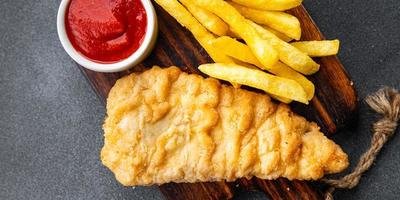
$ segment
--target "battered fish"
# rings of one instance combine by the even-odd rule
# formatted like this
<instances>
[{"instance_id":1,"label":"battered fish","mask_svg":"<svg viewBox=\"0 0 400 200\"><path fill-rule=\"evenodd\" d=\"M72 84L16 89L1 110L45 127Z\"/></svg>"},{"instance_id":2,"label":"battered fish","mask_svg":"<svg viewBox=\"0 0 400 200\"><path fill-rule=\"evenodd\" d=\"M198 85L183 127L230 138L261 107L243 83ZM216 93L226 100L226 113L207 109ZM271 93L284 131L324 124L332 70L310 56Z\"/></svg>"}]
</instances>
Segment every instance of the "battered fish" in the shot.
<instances>
[{"instance_id":1,"label":"battered fish","mask_svg":"<svg viewBox=\"0 0 400 200\"><path fill-rule=\"evenodd\" d=\"M115 175L117 180L127 186L158 184L170 182L189 182L226 180L232 181L238 178L255 176L264 179L275 179L279 177L304 180L319 179L325 174L340 172L348 166L348 158L341 148L322 134L318 126L293 113L286 104L274 104L268 96L223 85L213 78L205 79L198 75L182 73L176 66L165 69L155 67L141 74L132 74L120 79L111 90L107 102L107 117L104 124L105 139L101 154L101 160Z\"/></svg>"}]
</instances>

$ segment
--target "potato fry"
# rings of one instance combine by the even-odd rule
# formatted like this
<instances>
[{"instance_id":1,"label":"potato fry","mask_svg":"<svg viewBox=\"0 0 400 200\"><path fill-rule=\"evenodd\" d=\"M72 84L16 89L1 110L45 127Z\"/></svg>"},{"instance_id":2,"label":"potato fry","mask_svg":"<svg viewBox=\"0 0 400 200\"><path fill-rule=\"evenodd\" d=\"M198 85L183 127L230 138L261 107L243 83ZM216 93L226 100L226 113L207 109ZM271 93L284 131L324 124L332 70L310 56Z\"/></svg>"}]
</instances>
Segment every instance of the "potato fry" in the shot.
<instances>
[{"instance_id":1,"label":"potato fry","mask_svg":"<svg viewBox=\"0 0 400 200\"><path fill-rule=\"evenodd\" d=\"M190 12L204 27L213 33L217 35L222 36L227 35L229 30L229 26L222 20L219 17L212 13L200 7L195 5L191 0L179 0Z\"/></svg>"},{"instance_id":2,"label":"potato fry","mask_svg":"<svg viewBox=\"0 0 400 200\"><path fill-rule=\"evenodd\" d=\"M249 19L259 24L267 25L268 26L286 35L291 38L299 40L301 36L301 29L299 20L294 16L287 13L275 11L268 11L258 10L250 8L231 2L229 3L238 10L244 17Z\"/></svg>"},{"instance_id":3,"label":"potato fry","mask_svg":"<svg viewBox=\"0 0 400 200\"><path fill-rule=\"evenodd\" d=\"M311 75L319 70L319 65L314 61L305 53L299 50L288 43L284 42L272 33L265 29L259 25L249 20L247 20L249 24L255 28L262 38L268 41L279 53L279 58L282 62L286 64L295 70L306 75Z\"/></svg>"},{"instance_id":4,"label":"potato fry","mask_svg":"<svg viewBox=\"0 0 400 200\"><path fill-rule=\"evenodd\" d=\"M295 81L299 83L303 88L307 95L307 99L310 100L314 97L315 91L315 87L313 83L304 76L286 65L284 63L278 62L274 67L274 68L270 70L270 72L278 76L290 79Z\"/></svg>"},{"instance_id":5,"label":"potato fry","mask_svg":"<svg viewBox=\"0 0 400 200\"><path fill-rule=\"evenodd\" d=\"M250 69L259 69L256 67L254 67L253 63L249 62L246 61L246 57L247 56L242 56L240 50L240 48L238 48L239 51L233 50L235 49L229 49L229 51L234 51L236 52L231 55L235 55L237 56L236 58L233 56L231 56L235 63L241 66L246 67ZM223 36L214 40L216 47L221 49L221 50L225 52L227 49L225 48L234 47L227 44L227 47L222 40L218 41L220 39L225 37ZM248 46L231 38L229 38L245 46L247 51L242 52L242 53L249 54L247 57L253 58L255 62L259 63L257 59L253 54ZM281 102L289 104L292 100L287 98L281 97L271 94L268 93L271 97ZM238 56L236 55L240 55L241 56ZM228 56L230 55L228 54L227 54ZM230 83L233 84L235 83Z\"/></svg>"},{"instance_id":6,"label":"potato fry","mask_svg":"<svg viewBox=\"0 0 400 200\"><path fill-rule=\"evenodd\" d=\"M235 58L228 55L231 59L233 59L235 64L245 67L252 69L259 69L259 68L250 63L246 62L243 61Z\"/></svg>"},{"instance_id":7,"label":"potato fry","mask_svg":"<svg viewBox=\"0 0 400 200\"><path fill-rule=\"evenodd\" d=\"M255 66L245 62L239 60L234 58L231 59L234 59L235 63L236 64L247 68L252 69L258 70L260 68L255 67ZM288 104L292 102L292 100L287 98L276 96L278 95L272 95L274 94L267 93L270 97L278 101ZM230 83L236 88L240 88L241 85L236 83ZM235 86L239 86L240 87L235 87Z\"/></svg>"},{"instance_id":8,"label":"potato fry","mask_svg":"<svg viewBox=\"0 0 400 200\"><path fill-rule=\"evenodd\" d=\"M225 35L233 38L240 39L242 38L236 33L232 30L230 29L227 35Z\"/></svg>"},{"instance_id":9,"label":"potato fry","mask_svg":"<svg viewBox=\"0 0 400 200\"><path fill-rule=\"evenodd\" d=\"M266 69L257 59L252 53L248 46L232 38L225 36L217 38L213 41L213 45L218 48L225 52L227 55L244 62L252 64L262 69ZM268 69L269 72L278 76L294 80L300 84L303 88L307 95L307 99L310 100L313 98L315 90L314 84L301 74L297 72L281 62L277 62L272 68Z\"/></svg>"},{"instance_id":10,"label":"potato fry","mask_svg":"<svg viewBox=\"0 0 400 200\"><path fill-rule=\"evenodd\" d=\"M268 93L281 97L292 99L301 103L308 104L307 96L304 90L299 83L293 80L272 75L271 75L260 70L256 70L233 64L213 63L215 64L206 64L199 66L199 70L208 75L215 78L239 84L245 85L259 89L263 90Z\"/></svg>"},{"instance_id":11,"label":"potato fry","mask_svg":"<svg viewBox=\"0 0 400 200\"><path fill-rule=\"evenodd\" d=\"M275 49L271 46L269 42L261 38L255 29L246 20L236 9L226 2L222 0L193 0L197 5L202 7L217 15L229 25L233 32L237 34L247 43L254 54L258 59L264 66L273 66L278 60L278 54Z\"/></svg>"},{"instance_id":12,"label":"potato fry","mask_svg":"<svg viewBox=\"0 0 400 200\"><path fill-rule=\"evenodd\" d=\"M290 99L282 97L267 93L270 97L278 101L282 102L286 104L289 104L293 101Z\"/></svg>"},{"instance_id":13,"label":"potato fry","mask_svg":"<svg viewBox=\"0 0 400 200\"><path fill-rule=\"evenodd\" d=\"M282 40L282 41L289 42L293 40L293 38L291 38L269 27L264 25L259 25L261 26L265 29L269 31ZM241 39L239 35L231 30L230 30L227 35L224 36L234 37L233 38Z\"/></svg>"},{"instance_id":14,"label":"potato fry","mask_svg":"<svg viewBox=\"0 0 400 200\"><path fill-rule=\"evenodd\" d=\"M244 6L249 7L256 9L265 10L271 10L282 11L290 9L298 6L301 5L302 1L303 0L232 0L235 2Z\"/></svg>"},{"instance_id":15,"label":"potato fry","mask_svg":"<svg viewBox=\"0 0 400 200\"><path fill-rule=\"evenodd\" d=\"M289 43L293 46L312 57L319 57L335 55L338 53L340 44L339 40L335 40L312 41L305 41Z\"/></svg>"},{"instance_id":16,"label":"potato fry","mask_svg":"<svg viewBox=\"0 0 400 200\"><path fill-rule=\"evenodd\" d=\"M274 34L275 35L283 41L285 42L289 42L293 40L293 38L291 38L280 32L269 27L265 25L262 26L262 27L267 30Z\"/></svg>"},{"instance_id":17,"label":"potato fry","mask_svg":"<svg viewBox=\"0 0 400 200\"><path fill-rule=\"evenodd\" d=\"M225 53L227 55L244 62L252 64L257 66L259 65L263 66L262 65L254 55L248 46L230 37L226 36L222 36L212 41L212 43L214 47L219 49ZM263 69L265 68L264 66Z\"/></svg>"},{"instance_id":18,"label":"potato fry","mask_svg":"<svg viewBox=\"0 0 400 200\"><path fill-rule=\"evenodd\" d=\"M222 52L212 46L211 41L215 39L215 36L206 29L190 14L188 10L176 0L154 0L159 5L178 21L181 25L185 27L190 31L191 31L193 35L196 39L207 52L214 61L218 62L230 63L234 61Z\"/></svg>"}]
</instances>

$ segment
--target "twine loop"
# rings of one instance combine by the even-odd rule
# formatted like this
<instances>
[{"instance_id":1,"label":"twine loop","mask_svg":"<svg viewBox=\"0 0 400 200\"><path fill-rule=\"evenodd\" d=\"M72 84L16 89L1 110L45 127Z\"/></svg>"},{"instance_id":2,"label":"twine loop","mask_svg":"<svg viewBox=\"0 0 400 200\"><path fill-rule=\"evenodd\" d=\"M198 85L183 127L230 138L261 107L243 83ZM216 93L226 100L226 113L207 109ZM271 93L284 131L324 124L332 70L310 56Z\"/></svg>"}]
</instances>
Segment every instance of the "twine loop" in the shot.
<instances>
[{"instance_id":1,"label":"twine loop","mask_svg":"<svg viewBox=\"0 0 400 200\"><path fill-rule=\"evenodd\" d=\"M389 138L394 135L400 118L400 95L398 91L392 88L385 87L374 94L367 97L365 101L374 111L382 115L384 117L373 124L373 134L370 147L360 158L358 163L351 173L338 180L322 179L322 181L330 186L325 194L325 200L333 200L333 195L332 195L336 188L351 189L358 185L363 173L369 169L375 160L377 155L380 151Z\"/></svg>"}]
</instances>

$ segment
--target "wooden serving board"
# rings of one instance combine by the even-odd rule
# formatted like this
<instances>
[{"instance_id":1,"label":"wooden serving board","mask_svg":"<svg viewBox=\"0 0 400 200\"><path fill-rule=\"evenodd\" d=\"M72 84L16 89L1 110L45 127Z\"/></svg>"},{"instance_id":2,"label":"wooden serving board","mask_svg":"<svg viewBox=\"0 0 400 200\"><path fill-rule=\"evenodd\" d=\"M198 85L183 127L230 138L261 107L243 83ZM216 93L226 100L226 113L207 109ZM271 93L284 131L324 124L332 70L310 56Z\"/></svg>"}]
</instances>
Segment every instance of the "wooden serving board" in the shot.
<instances>
[{"instance_id":1,"label":"wooden serving board","mask_svg":"<svg viewBox=\"0 0 400 200\"><path fill-rule=\"evenodd\" d=\"M184 71L191 73L197 73L201 74L197 69L197 65L213 62L207 54L193 37L189 31L179 25L175 20L159 7L155 5L158 14L159 26L159 34L158 41L153 52L144 62L130 70L118 73L100 73L91 71L84 68L80 67L83 72L91 83L104 104L109 91L117 79L132 72L141 72L155 65L166 67L174 65L179 67ZM317 122L325 133L333 133L339 128L343 127L352 119L357 107L357 97L351 80L336 56L330 56L316 59L317 62L321 64L321 68L318 73L310 77L316 87L316 94L309 106L294 103L291 106L296 112L304 116L309 120ZM321 199L322 197L320 192L317 188L318 183L311 183L304 181L291 181L282 178L274 181L264 180L254 178L250 180L242 179L232 183L221 182L188 184L184 183L178 184L174 183L166 184L160 186L161 191L167 199L175 200L208 199L229 199L234 197L235 193L242 191L260 190L264 192L272 199ZM289 11L288 12L298 17L301 22L303 33L302 40L323 40L323 36L302 5Z\"/></svg>"}]
</instances>

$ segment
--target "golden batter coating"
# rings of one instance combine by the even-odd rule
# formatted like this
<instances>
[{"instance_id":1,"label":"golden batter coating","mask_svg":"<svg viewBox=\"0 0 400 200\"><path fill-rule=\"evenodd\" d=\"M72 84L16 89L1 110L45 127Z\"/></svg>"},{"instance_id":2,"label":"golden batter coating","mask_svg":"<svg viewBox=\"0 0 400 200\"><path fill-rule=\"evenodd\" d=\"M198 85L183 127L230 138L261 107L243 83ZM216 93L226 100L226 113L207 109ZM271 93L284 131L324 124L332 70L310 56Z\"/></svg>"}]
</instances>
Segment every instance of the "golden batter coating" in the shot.
<instances>
[{"instance_id":1,"label":"golden batter coating","mask_svg":"<svg viewBox=\"0 0 400 200\"><path fill-rule=\"evenodd\" d=\"M322 134L318 126L293 113L286 104L274 104L268 96L223 85L213 78L205 79L198 75L182 73L176 66L165 69L155 67L141 74L132 74L118 80L110 92L107 102L107 117L104 124L105 143L101 153L101 160L115 175L118 181L127 186L158 184L170 182L189 182L226 180L232 181L238 178L256 176L263 179L275 179L279 177L285 177L289 179L314 180L321 178L325 174L340 172L348 166L348 158L341 148Z\"/></svg>"}]
</instances>

